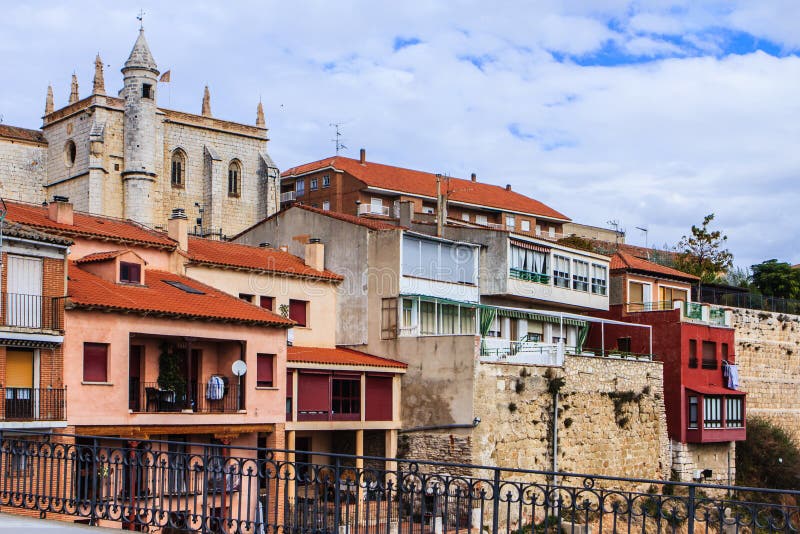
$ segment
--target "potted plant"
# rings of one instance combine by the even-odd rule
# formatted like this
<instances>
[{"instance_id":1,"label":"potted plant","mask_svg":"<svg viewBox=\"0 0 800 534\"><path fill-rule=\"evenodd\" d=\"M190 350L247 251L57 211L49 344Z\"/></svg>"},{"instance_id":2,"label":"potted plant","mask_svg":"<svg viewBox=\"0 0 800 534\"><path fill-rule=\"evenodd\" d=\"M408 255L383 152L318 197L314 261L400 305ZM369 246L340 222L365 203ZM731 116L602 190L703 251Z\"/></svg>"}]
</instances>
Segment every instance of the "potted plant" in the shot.
<instances>
[{"instance_id":1,"label":"potted plant","mask_svg":"<svg viewBox=\"0 0 800 534\"><path fill-rule=\"evenodd\" d=\"M159 358L159 368L158 385L161 390L174 392L171 401L173 403L185 393L186 387L186 380L183 374L180 355L175 349L173 345L166 343L162 343Z\"/></svg>"}]
</instances>

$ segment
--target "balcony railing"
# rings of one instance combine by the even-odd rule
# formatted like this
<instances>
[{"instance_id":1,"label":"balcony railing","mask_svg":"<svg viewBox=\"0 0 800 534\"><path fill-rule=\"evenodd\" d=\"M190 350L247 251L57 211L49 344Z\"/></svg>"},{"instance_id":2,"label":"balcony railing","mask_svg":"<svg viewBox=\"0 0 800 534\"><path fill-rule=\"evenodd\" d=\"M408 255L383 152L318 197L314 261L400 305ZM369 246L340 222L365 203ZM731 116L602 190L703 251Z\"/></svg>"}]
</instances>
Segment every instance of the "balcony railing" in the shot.
<instances>
[{"instance_id":1,"label":"balcony railing","mask_svg":"<svg viewBox=\"0 0 800 534\"><path fill-rule=\"evenodd\" d=\"M0 387L0 421L66 421L66 389Z\"/></svg>"},{"instance_id":2,"label":"balcony railing","mask_svg":"<svg viewBox=\"0 0 800 534\"><path fill-rule=\"evenodd\" d=\"M294 191L288 191L280 194L280 201L281 203L288 202L292 202L296 200L296 192Z\"/></svg>"},{"instance_id":3,"label":"balcony railing","mask_svg":"<svg viewBox=\"0 0 800 534\"><path fill-rule=\"evenodd\" d=\"M0 327L9 327L25 329L59 331L63 330L64 297L49 297L45 296L2 292L2 300L0 304Z\"/></svg>"},{"instance_id":4,"label":"balcony railing","mask_svg":"<svg viewBox=\"0 0 800 534\"><path fill-rule=\"evenodd\" d=\"M558 343L547 343L528 341L512 341L507 339L487 337L481 339L481 360L485 362L556 366L562 366L564 362L565 345Z\"/></svg>"},{"instance_id":5,"label":"balcony railing","mask_svg":"<svg viewBox=\"0 0 800 534\"><path fill-rule=\"evenodd\" d=\"M176 391L161 388L158 383L148 382L141 383L135 378L130 379L129 384L130 392L129 407L132 411L148 413L191 411L193 413L236 413L244 408L244 400L241 396L241 391L237 382L238 378L225 378L221 385L214 383L193 383Z\"/></svg>"},{"instance_id":6,"label":"balcony railing","mask_svg":"<svg viewBox=\"0 0 800 534\"><path fill-rule=\"evenodd\" d=\"M670 310L674 309L673 301L655 301L653 302L627 303L627 311L630 313L642 312L661 311Z\"/></svg>"},{"instance_id":7,"label":"balcony railing","mask_svg":"<svg viewBox=\"0 0 800 534\"><path fill-rule=\"evenodd\" d=\"M684 302L684 316L689 319L702 320L702 306L700 303L692 302Z\"/></svg>"},{"instance_id":8,"label":"balcony railing","mask_svg":"<svg viewBox=\"0 0 800 534\"><path fill-rule=\"evenodd\" d=\"M370 215L389 216L390 212L389 206L376 205L368 204L362 204L358 206L358 215Z\"/></svg>"},{"instance_id":9,"label":"balcony railing","mask_svg":"<svg viewBox=\"0 0 800 534\"><path fill-rule=\"evenodd\" d=\"M539 283L548 284L550 280L550 275L546 274L527 271L519 269L511 268L510 271L510 277L513 278L526 281L538 282Z\"/></svg>"}]
</instances>

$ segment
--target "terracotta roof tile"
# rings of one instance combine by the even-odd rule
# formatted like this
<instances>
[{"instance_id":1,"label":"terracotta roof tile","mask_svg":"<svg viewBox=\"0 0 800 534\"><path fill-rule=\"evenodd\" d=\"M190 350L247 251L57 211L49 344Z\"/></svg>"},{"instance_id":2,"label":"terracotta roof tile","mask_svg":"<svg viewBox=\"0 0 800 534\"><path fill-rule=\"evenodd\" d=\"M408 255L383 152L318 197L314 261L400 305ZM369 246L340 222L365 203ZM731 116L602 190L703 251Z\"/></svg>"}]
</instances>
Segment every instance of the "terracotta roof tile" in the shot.
<instances>
[{"instance_id":1,"label":"terracotta roof tile","mask_svg":"<svg viewBox=\"0 0 800 534\"><path fill-rule=\"evenodd\" d=\"M367 186L435 198L436 194L436 174L370 162L362 164L358 160L337 156L287 169L282 173L282 177L290 177L329 167L345 171L366 184ZM568 217L541 202L516 192L507 190L503 187L459 178L449 178L451 192L448 198L452 201L529 214L541 217L569 221Z\"/></svg>"},{"instance_id":2,"label":"terracotta roof tile","mask_svg":"<svg viewBox=\"0 0 800 534\"><path fill-rule=\"evenodd\" d=\"M104 261L115 258L127 252L127 250L115 250L111 251L97 252L88 254L76 260L74 260L76 264L80 264Z\"/></svg>"},{"instance_id":3,"label":"terracotta roof tile","mask_svg":"<svg viewBox=\"0 0 800 534\"><path fill-rule=\"evenodd\" d=\"M400 369L407 369L407 364L394 360L380 357L342 347L331 348L305 347L291 346L287 348L287 362L308 363L326 365L346 365L355 366L388 367Z\"/></svg>"},{"instance_id":4,"label":"terracotta roof tile","mask_svg":"<svg viewBox=\"0 0 800 534\"><path fill-rule=\"evenodd\" d=\"M45 233L28 226L2 220L0 223L4 237L16 237L29 240L45 242L60 245L72 245L73 241L67 238Z\"/></svg>"},{"instance_id":5,"label":"terracotta roof tile","mask_svg":"<svg viewBox=\"0 0 800 534\"><path fill-rule=\"evenodd\" d=\"M291 326L294 322L274 313L236 298L189 278L158 270L150 269L145 270L144 280L146 285L118 284L106 280L79 268L74 262L70 262L69 269L68 293L70 305L79 308L95 308L134 312L163 314L168 316L210 320L239 322L286 327ZM202 293L189 293L167 282L179 282Z\"/></svg>"},{"instance_id":6,"label":"terracotta roof tile","mask_svg":"<svg viewBox=\"0 0 800 534\"><path fill-rule=\"evenodd\" d=\"M176 243L165 234L146 227L132 221L74 211L74 225L68 225L55 222L48 218L48 207L39 205L18 202L6 201L8 210L6 218L10 221L17 222L63 236L78 237L98 238L121 243L133 243L172 249L176 247Z\"/></svg>"},{"instance_id":7,"label":"terracotta roof tile","mask_svg":"<svg viewBox=\"0 0 800 534\"><path fill-rule=\"evenodd\" d=\"M269 248L257 247L234 243L198 238L189 238L188 257L193 262L287 274L295 276L341 281L343 277L328 270L319 271L305 265L303 259L289 253Z\"/></svg>"},{"instance_id":8,"label":"terracotta roof tile","mask_svg":"<svg viewBox=\"0 0 800 534\"><path fill-rule=\"evenodd\" d=\"M618 251L612 257L610 263L610 271L621 270L629 270L654 274L691 281L696 281L700 279L693 275L640 258L627 253Z\"/></svg>"},{"instance_id":9,"label":"terracotta roof tile","mask_svg":"<svg viewBox=\"0 0 800 534\"><path fill-rule=\"evenodd\" d=\"M319 214L335 219L366 227L371 229L380 231L387 230L397 230L403 228L397 225L366 217L362 217L324 210L301 204L296 204L291 206Z\"/></svg>"},{"instance_id":10,"label":"terracotta roof tile","mask_svg":"<svg viewBox=\"0 0 800 534\"><path fill-rule=\"evenodd\" d=\"M35 130L0 124L0 137L5 137L40 144L47 144L47 141L41 130Z\"/></svg>"}]
</instances>

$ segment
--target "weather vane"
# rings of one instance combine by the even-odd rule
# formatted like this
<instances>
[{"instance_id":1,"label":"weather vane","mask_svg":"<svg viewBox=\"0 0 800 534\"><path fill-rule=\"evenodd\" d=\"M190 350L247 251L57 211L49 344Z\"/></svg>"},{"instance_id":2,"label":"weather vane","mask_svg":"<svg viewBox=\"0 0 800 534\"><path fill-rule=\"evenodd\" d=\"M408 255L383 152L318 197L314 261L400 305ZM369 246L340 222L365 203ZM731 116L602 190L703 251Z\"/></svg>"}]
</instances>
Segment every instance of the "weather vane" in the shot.
<instances>
[{"instance_id":1,"label":"weather vane","mask_svg":"<svg viewBox=\"0 0 800 534\"><path fill-rule=\"evenodd\" d=\"M140 30L144 29L143 28L143 20L145 13L141 8L138 15L137 14L137 19L140 23Z\"/></svg>"}]
</instances>

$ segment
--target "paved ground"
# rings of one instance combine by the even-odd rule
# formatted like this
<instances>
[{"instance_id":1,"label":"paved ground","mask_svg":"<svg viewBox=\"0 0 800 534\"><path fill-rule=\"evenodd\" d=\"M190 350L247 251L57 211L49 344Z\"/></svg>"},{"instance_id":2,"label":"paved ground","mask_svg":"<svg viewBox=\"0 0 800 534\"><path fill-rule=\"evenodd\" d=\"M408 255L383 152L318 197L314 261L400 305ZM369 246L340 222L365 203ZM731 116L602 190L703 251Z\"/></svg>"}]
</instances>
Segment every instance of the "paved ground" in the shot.
<instances>
[{"instance_id":1,"label":"paved ground","mask_svg":"<svg viewBox=\"0 0 800 534\"><path fill-rule=\"evenodd\" d=\"M95 534L115 532L119 533L121 531L96 527L50 520L41 520L32 518L16 516L6 513L0 513L0 534L22 533L27 534L36 534L40 533L53 534L60 533L71 534Z\"/></svg>"}]
</instances>

